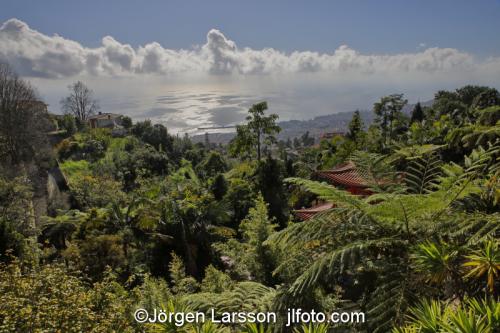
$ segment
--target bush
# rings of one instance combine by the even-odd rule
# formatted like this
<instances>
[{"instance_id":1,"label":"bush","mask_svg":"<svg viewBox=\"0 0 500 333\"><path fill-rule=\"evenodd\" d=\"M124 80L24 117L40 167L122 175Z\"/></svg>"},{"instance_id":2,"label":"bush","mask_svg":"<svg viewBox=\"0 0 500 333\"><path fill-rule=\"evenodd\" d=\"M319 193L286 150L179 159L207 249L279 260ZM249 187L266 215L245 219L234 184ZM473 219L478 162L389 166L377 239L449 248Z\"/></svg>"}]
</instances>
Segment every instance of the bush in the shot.
<instances>
[{"instance_id":1,"label":"bush","mask_svg":"<svg viewBox=\"0 0 500 333\"><path fill-rule=\"evenodd\" d=\"M134 321L130 318L131 305L126 291L113 281L112 277L92 286L85 285L79 277L68 274L63 267L56 265L46 265L40 270L26 270L16 259L10 265L0 265L0 293L2 297L0 304L0 332L134 332Z\"/></svg>"}]
</instances>

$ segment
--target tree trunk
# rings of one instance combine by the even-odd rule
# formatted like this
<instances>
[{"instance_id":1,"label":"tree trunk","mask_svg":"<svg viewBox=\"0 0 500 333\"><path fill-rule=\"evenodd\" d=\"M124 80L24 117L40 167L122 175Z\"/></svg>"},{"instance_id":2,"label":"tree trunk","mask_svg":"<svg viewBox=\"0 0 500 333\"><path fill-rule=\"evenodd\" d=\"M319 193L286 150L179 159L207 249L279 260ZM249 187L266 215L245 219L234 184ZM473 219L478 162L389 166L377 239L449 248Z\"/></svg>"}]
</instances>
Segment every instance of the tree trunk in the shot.
<instances>
[{"instance_id":1,"label":"tree trunk","mask_svg":"<svg viewBox=\"0 0 500 333\"><path fill-rule=\"evenodd\" d=\"M260 131L257 135L257 158L259 162L261 159L261 138Z\"/></svg>"}]
</instances>

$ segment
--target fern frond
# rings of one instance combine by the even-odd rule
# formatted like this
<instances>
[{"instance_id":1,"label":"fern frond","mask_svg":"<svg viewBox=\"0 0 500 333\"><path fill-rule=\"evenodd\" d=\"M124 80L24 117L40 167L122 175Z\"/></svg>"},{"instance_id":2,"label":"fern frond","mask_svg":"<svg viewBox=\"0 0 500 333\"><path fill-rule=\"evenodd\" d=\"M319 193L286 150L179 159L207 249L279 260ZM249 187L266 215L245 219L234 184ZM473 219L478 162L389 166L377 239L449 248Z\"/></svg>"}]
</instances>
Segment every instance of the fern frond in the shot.
<instances>
[{"instance_id":1,"label":"fern frond","mask_svg":"<svg viewBox=\"0 0 500 333\"><path fill-rule=\"evenodd\" d=\"M289 178L284 181L303 187L307 190L317 195L321 199L328 201L334 202L336 206L345 208L349 208L358 210L362 212L365 212L369 205L365 202L359 196L353 195L346 191L338 189L337 188L326 183L308 180L300 178Z\"/></svg>"},{"instance_id":2,"label":"fern frond","mask_svg":"<svg viewBox=\"0 0 500 333\"><path fill-rule=\"evenodd\" d=\"M465 169L460 175L455 182L449 189L450 194L445 207L433 216L437 219L450 206L458 199L463 196L464 193L470 185L475 179L480 179L482 178L493 170L498 170L498 157L500 153L500 140L498 140L493 144L490 143L487 149L480 147L472 151L470 155L464 157Z\"/></svg>"},{"instance_id":3,"label":"fern frond","mask_svg":"<svg viewBox=\"0 0 500 333\"><path fill-rule=\"evenodd\" d=\"M412 146L397 145L397 148L392 155L387 158L388 162L391 163L395 162L399 160L409 160L421 158L422 156L435 153L440 149L446 145L423 144L425 145L410 145Z\"/></svg>"},{"instance_id":4,"label":"fern frond","mask_svg":"<svg viewBox=\"0 0 500 333\"><path fill-rule=\"evenodd\" d=\"M351 220L357 218L363 214L357 214L340 209L334 209L329 211L319 213L315 215L305 223L295 223L291 224L286 228L271 235L266 242L266 244L271 245L271 244L282 247L289 247L299 243L299 246L304 243L315 239L330 238L332 237L333 232L338 232L338 229Z\"/></svg>"},{"instance_id":5,"label":"fern frond","mask_svg":"<svg viewBox=\"0 0 500 333\"><path fill-rule=\"evenodd\" d=\"M472 180L477 178L481 178L488 173L492 169L498 168L498 159L500 152L500 140L497 140L494 144L490 144L486 149L480 147L472 151L470 155L464 157L465 167L466 167L464 172L460 177L459 181L464 182Z\"/></svg>"},{"instance_id":6,"label":"fern frond","mask_svg":"<svg viewBox=\"0 0 500 333\"><path fill-rule=\"evenodd\" d=\"M372 205L367 209L366 214L381 223L388 224L400 224L406 221L412 226L418 226L423 219L431 215L441 211L447 207L446 199L449 194L444 191L437 191L426 194L421 194L393 195L387 200L376 205Z\"/></svg>"},{"instance_id":7,"label":"fern frond","mask_svg":"<svg viewBox=\"0 0 500 333\"><path fill-rule=\"evenodd\" d=\"M292 285L289 290L292 295L299 295L311 290L312 287L316 285L319 279L330 279L348 269L360 263L362 258L369 258L369 252L377 253L384 248L398 247L404 242L397 238L387 237L376 239L359 241L344 246L324 255L313 263Z\"/></svg>"},{"instance_id":8,"label":"fern frond","mask_svg":"<svg viewBox=\"0 0 500 333\"><path fill-rule=\"evenodd\" d=\"M385 270L378 280L379 284L375 291L371 293L366 305L367 311L367 317L371 319L368 322L370 332L386 332L398 322L402 320L408 305L409 301L413 296L408 285L408 263L397 259L396 262L391 263L382 268Z\"/></svg>"},{"instance_id":9,"label":"fern frond","mask_svg":"<svg viewBox=\"0 0 500 333\"><path fill-rule=\"evenodd\" d=\"M192 309L205 312L212 308L219 312L228 311L226 312L247 311L266 311L270 309L276 292L274 288L268 287L256 282L245 281L239 283L231 290L220 293L200 293L187 295L181 300Z\"/></svg>"},{"instance_id":10,"label":"fern frond","mask_svg":"<svg viewBox=\"0 0 500 333\"><path fill-rule=\"evenodd\" d=\"M356 168L368 184L369 188L375 193L393 193L400 190L401 186L397 180L398 174L391 163L388 160L386 155L373 153L369 153L362 151L357 151L352 154L350 158L356 166Z\"/></svg>"},{"instance_id":11,"label":"fern frond","mask_svg":"<svg viewBox=\"0 0 500 333\"><path fill-rule=\"evenodd\" d=\"M490 214L481 214L476 214L460 215L463 217L458 221L451 228L450 236L459 239L463 239L464 243L468 245L475 245L488 239L489 237L498 238L500 233L500 213Z\"/></svg>"},{"instance_id":12,"label":"fern frond","mask_svg":"<svg viewBox=\"0 0 500 333\"><path fill-rule=\"evenodd\" d=\"M406 171L405 177L405 181L408 186L410 193L422 194L430 192L436 188L441 171L441 161L433 154L429 154L412 160Z\"/></svg>"},{"instance_id":13,"label":"fern frond","mask_svg":"<svg viewBox=\"0 0 500 333\"><path fill-rule=\"evenodd\" d=\"M472 147L481 145L489 142L493 142L499 138L500 138L500 125L490 126L483 126L477 125L473 127L473 131L463 136L461 140L465 147Z\"/></svg>"}]
</instances>

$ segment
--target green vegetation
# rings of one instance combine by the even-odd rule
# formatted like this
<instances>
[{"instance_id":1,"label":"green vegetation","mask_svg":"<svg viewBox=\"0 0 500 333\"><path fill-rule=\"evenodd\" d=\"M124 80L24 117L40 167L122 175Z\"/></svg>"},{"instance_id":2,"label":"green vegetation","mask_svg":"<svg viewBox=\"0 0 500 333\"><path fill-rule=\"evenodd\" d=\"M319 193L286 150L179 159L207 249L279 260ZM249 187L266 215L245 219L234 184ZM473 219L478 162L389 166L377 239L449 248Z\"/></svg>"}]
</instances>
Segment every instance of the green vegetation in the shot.
<instances>
[{"instance_id":1,"label":"green vegetation","mask_svg":"<svg viewBox=\"0 0 500 333\"><path fill-rule=\"evenodd\" d=\"M189 138L172 136L164 125L126 120L128 133L116 136L110 129L89 129L67 115L56 120L66 134L43 159L40 154L47 131L39 127L29 127L36 142L17 141L20 150L7 146L13 132L0 125L0 294L0 332L182 332L336 332L499 332L500 263L500 179L500 95L495 89L470 85L453 91L439 91L431 107L416 106L410 116L401 111L406 102L403 95L386 96L374 105L376 122L366 127L355 112L348 135L325 138L316 144L308 132L294 142L277 142L275 135L279 132L276 115L266 115L266 102L251 106L246 124L239 126L234 141L226 147L192 143ZM282 320L273 325L225 325L217 323L188 324L181 328L170 323L136 324L132 315L137 308L162 309L167 313L189 309L193 311L272 311L283 314L287 308L366 312L366 322L346 325L304 325L286 329ZM352 161L366 180L372 195L364 197L351 194L343 188L318 181L315 171ZM335 207L302 222L296 220L290 210L312 205L318 199L334 202ZM65 195L47 189L47 175L56 165L62 171ZM14 106L23 108L27 119L40 116L39 111L11 98L8 104L0 103L0 115L5 118ZM19 79L7 71L3 82ZM40 209L42 201L54 209Z\"/></svg>"}]
</instances>

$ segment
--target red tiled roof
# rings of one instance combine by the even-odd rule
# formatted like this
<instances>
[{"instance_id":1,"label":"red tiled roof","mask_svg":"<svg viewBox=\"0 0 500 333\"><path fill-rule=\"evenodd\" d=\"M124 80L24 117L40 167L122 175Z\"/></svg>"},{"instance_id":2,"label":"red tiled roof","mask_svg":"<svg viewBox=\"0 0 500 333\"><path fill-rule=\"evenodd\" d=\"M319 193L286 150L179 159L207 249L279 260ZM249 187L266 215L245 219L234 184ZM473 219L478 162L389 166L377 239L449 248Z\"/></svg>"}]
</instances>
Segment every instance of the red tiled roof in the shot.
<instances>
[{"instance_id":1,"label":"red tiled roof","mask_svg":"<svg viewBox=\"0 0 500 333\"><path fill-rule=\"evenodd\" d=\"M319 204L312 207L293 211L296 216L300 219L302 220L306 220L321 212L325 211L334 207L334 204L331 202L327 202L325 203Z\"/></svg>"},{"instance_id":2,"label":"red tiled roof","mask_svg":"<svg viewBox=\"0 0 500 333\"><path fill-rule=\"evenodd\" d=\"M349 162L344 164L340 165L335 168L330 170L326 170L318 171L317 175L322 178L325 179L334 184L350 187L359 187L364 188L368 187L367 181L360 173L353 162Z\"/></svg>"}]
</instances>

